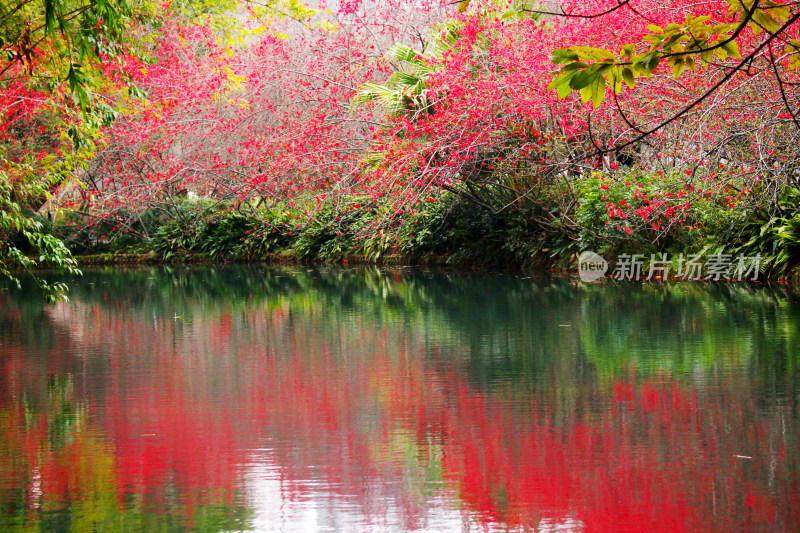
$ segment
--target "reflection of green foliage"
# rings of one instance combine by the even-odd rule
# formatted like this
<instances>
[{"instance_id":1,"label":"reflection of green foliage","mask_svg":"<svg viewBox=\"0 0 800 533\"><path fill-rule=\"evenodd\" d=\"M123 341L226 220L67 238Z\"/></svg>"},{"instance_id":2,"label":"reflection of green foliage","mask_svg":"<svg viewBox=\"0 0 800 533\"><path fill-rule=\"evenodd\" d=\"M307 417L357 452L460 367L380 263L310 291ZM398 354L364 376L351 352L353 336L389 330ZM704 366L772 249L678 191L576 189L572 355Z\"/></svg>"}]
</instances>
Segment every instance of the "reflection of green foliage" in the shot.
<instances>
[{"instance_id":1,"label":"reflection of green foliage","mask_svg":"<svg viewBox=\"0 0 800 533\"><path fill-rule=\"evenodd\" d=\"M368 267L348 268L223 266L211 267L163 267L88 270L84 282L73 288L76 299L110 306L124 300L128 311L166 317L182 316L184 324L228 310L284 308L314 324L323 334L336 335L342 328L353 330L365 322L415 332L437 349L428 357L463 366L476 383L486 386L523 375L536 382L551 373L580 372L587 379L615 377L631 364L646 373L747 369L756 372L795 375L800 337L799 309L791 292L742 284L698 283L577 285L559 280L532 280L514 276L436 273L430 271ZM48 343L47 334L26 335L22 331L19 338L36 344ZM19 295L29 302L30 292Z\"/></svg>"},{"instance_id":2,"label":"reflection of green foliage","mask_svg":"<svg viewBox=\"0 0 800 533\"><path fill-rule=\"evenodd\" d=\"M609 373L625 365L633 365L645 372L689 373L701 369L705 371L724 369L729 371L748 370L763 372L769 369L782 375L793 375L795 371L798 335L797 310L780 292L756 290L746 284L690 283L644 285L638 287L622 286L586 287L581 318L593 325L592 329L581 329L581 342L587 354L601 372Z\"/></svg>"},{"instance_id":3,"label":"reflection of green foliage","mask_svg":"<svg viewBox=\"0 0 800 533\"><path fill-rule=\"evenodd\" d=\"M57 531L81 533L89 531L112 531L122 533L172 533L178 531L201 533L214 533L222 531L240 531L248 528L250 514L246 508L239 506L230 506L222 503L201 505L192 509L180 508L173 509L167 514L139 507L128 508L121 506L113 492L99 492L93 495L98 499L91 501L80 501L65 507L42 512L36 520L26 519L21 516L0 516L0 526L9 533L32 531ZM187 525L187 519L191 515L191 523Z\"/></svg>"},{"instance_id":4,"label":"reflection of green foliage","mask_svg":"<svg viewBox=\"0 0 800 533\"><path fill-rule=\"evenodd\" d=\"M81 425L85 420L88 406L77 404L73 394L73 380L71 375L51 375L48 379L48 425L47 423L49 445L54 448L61 446L71 441L75 432L80 429Z\"/></svg>"}]
</instances>

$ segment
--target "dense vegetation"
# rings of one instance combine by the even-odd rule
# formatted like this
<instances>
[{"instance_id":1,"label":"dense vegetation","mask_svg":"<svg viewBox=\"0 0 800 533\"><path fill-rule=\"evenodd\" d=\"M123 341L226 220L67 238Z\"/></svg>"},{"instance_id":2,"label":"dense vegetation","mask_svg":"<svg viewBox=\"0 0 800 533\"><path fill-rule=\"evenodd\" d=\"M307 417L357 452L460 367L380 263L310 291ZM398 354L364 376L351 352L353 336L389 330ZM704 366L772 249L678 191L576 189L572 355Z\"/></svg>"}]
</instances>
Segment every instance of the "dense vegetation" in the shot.
<instances>
[{"instance_id":1,"label":"dense vegetation","mask_svg":"<svg viewBox=\"0 0 800 533\"><path fill-rule=\"evenodd\" d=\"M72 253L148 252L163 260L198 254L210 260L285 258L316 260L445 259L454 263L527 266L574 265L575 254L589 249L611 257L624 253L761 255L764 274L785 277L800 261L797 68L800 64L800 4L767 0L709 0L697 2L643 0L542 3L490 0L452 2L351 1L334 8L284 0L262 4L249 1L140 3L49 0L22 3L4 0L0 16L4 20L0 143L1 273L50 263L73 269Z\"/></svg>"},{"instance_id":2,"label":"dense vegetation","mask_svg":"<svg viewBox=\"0 0 800 533\"><path fill-rule=\"evenodd\" d=\"M761 232L763 228L716 224L729 213L709 202L701 212L695 226L676 226L658 243L649 242L643 235L605 224L606 202L591 191L603 177L593 176L581 183L580 204L575 211L576 221L544 220L543 210L536 203L512 210L493 210L448 193L420 205L405 216L386 223L391 206L366 196L351 197L310 210L289 206L235 207L202 199L184 199L166 209L147 209L131 221L126 210L101 218L72 213L48 228L76 254L91 262L146 261L230 261L381 262L515 268L573 268L574 255L582 249L594 249L609 258L632 250L642 253L707 253L718 250L768 257L767 270L776 277L784 275L791 263L796 246L774 218L763 221L763 227L774 228L774 235L763 234L755 241L749 232ZM636 202L637 188L621 185L609 189L616 201ZM777 247L765 249L765 242Z\"/></svg>"}]
</instances>

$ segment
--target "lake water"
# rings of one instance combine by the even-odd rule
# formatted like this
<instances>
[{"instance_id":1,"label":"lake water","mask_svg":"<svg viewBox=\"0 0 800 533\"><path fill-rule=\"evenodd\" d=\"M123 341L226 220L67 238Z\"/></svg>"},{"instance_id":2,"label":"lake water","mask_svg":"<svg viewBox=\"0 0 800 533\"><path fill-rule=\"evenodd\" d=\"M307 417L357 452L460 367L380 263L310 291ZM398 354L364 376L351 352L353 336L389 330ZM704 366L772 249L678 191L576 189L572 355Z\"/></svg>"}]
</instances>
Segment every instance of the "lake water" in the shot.
<instances>
[{"instance_id":1,"label":"lake water","mask_svg":"<svg viewBox=\"0 0 800 533\"><path fill-rule=\"evenodd\" d=\"M800 531L800 299L792 289L706 283L580 285L568 279L425 271L407 269L209 266L193 268L91 269L72 283L71 302L45 306L34 287L0 290L0 531L219 531Z\"/></svg>"}]
</instances>

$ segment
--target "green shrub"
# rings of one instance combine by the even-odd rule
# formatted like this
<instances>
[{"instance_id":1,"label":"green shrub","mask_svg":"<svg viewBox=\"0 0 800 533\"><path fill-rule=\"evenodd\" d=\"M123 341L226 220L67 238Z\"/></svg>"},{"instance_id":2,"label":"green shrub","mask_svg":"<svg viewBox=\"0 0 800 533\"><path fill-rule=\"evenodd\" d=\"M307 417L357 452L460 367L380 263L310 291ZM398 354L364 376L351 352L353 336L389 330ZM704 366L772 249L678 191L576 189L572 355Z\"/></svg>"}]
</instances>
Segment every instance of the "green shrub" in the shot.
<instances>
[{"instance_id":1,"label":"green shrub","mask_svg":"<svg viewBox=\"0 0 800 533\"><path fill-rule=\"evenodd\" d=\"M750 257L760 255L762 259L761 263L763 272L769 275L785 275L794 267L800 264L800 188L794 187L789 187L782 192L777 203L777 210L772 213L759 209L751 211L750 217L742 224L738 237L739 246L735 247L735 253Z\"/></svg>"}]
</instances>

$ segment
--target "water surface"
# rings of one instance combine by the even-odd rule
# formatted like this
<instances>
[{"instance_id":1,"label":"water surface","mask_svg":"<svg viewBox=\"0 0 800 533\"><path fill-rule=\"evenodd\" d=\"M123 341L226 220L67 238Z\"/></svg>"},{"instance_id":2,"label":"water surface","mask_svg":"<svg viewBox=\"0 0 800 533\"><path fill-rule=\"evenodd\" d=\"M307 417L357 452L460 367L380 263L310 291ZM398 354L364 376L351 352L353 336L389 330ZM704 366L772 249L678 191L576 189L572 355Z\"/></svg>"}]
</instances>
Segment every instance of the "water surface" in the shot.
<instances>
[{"instance_id":1,"label":"water surface","mask_svg":"<svg viewBox=\"0 0 800 533\"><path fill-rule=\"evenodd\" d=\"M71 302L45 306L34 286L0 290L0 531L80 531L796 531L800 530L800 437L798 367L800 360L800 306L793 290L709 283L579 285L569 280L490 274L438 273L404 269L221 266L90 270L72 283Z\"/></svg>"}]
</instances>

